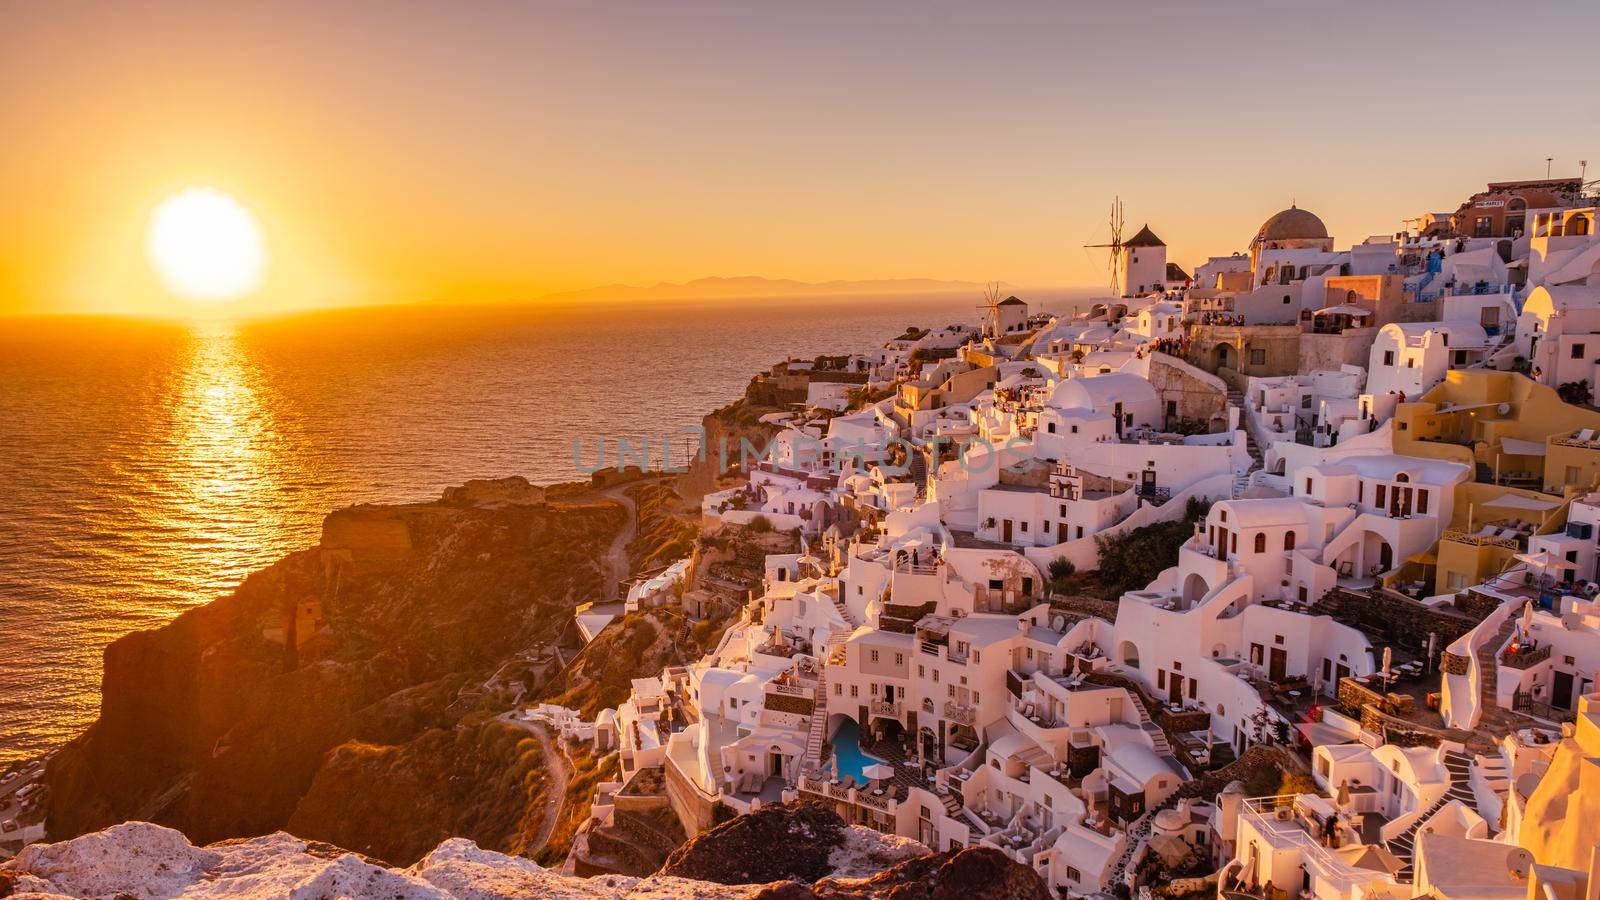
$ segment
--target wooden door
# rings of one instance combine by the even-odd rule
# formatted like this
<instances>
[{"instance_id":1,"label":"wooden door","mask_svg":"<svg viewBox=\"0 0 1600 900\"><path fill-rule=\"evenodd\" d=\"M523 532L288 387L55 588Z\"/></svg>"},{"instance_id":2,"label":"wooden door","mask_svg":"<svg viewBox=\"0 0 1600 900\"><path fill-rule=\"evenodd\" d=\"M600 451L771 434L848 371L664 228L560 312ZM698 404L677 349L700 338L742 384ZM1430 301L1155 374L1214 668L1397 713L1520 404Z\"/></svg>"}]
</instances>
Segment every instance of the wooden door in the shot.
<instances>
[{"instance_id":1,"label":"wooden door","mask_svg":"<svg viewBox=\"0 0 1600 900\"><path fill-rule=\"evenodd\" d=\"M1272 647L1270 652L1269 679L1275 682L1281 682L1286 678L1287 659L1286 649L1277 647Z\"/></svg>"}]
</instances>

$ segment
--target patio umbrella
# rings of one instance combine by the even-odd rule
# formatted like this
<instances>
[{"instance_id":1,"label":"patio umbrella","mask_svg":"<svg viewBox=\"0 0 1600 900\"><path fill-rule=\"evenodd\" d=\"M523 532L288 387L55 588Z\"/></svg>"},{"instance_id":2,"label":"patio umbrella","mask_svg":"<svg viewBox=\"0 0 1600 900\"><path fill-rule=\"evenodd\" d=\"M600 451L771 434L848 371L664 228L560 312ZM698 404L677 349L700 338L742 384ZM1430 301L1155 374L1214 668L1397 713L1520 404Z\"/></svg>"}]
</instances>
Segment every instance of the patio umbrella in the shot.
<instances>
[{"instance_id":1,"label":"patio umbrella","mask_svg":"<svg viewBox=\"0 0 1600 900\"><path fill-rule=\"evenodd\" d=\"M1545 551L1541 551L1537 553L1521 553L1515 554L1514 559L1539 568L1548 569L1552 568L1576 570L1578 565Z\"/></svg>"},{"instance_id":2,"label":"patio umbrella","mask_svg":"<svg viewBox=\"0 0 1600 900\"><path fill-rule=\"evenodd\" d=\"M1341 809L1347 809L1350 803L1351 798L1348 780L1346 779L1341 781L1335 797L1335 804Z\"/></svg>"},{"instance_id":3,"label":"patio umbrella","mask_svg":"<svg viewBox=\"0 0 1600 900\"><path fill-rule=\"evenodd\" d=\"M1522 612L1522 626L1525 635L1530 634L1533 628L1534 612L1534 605L1531 601L1524 604Z\"/></svg>"},{"instance_id":4,"label":"patio umbrella","mask_svg":"<svg viewBox=\"0 0 1600 900\"><path fill-rule=\"evenodd\" d=\"M1349 847L1336 851L1350 867L1392 874L1396 873L1406 866L1400 859L1381 845L1370 844Z\"/></svg>"},{"instance_id":5,"label":"patio umbrella","mask_svg":"<svg viewBox=\"0 0 1600 900\"><path fill-rule=\"evenodd\" d=\"M887 765L880 763L876 763L863 768L863 776L874 781L890 778L894 775L894 769Z\"/></svg>"}]
</instances>

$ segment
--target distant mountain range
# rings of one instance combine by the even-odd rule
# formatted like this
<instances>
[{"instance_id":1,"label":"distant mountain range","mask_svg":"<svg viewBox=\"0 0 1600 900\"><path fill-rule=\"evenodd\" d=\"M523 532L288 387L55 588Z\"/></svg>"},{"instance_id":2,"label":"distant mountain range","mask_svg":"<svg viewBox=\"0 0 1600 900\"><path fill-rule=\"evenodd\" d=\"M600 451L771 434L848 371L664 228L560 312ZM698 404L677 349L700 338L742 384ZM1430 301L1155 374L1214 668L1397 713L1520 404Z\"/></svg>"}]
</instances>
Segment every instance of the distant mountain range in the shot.
<instances>
[{"instance_id":1,"label":"distant mountain range","mask_svg":"<svg viewBox=\"0 0 1600 900\"><path fill-rule=\"evenodd\" d=\"M850 281L840 280L812 283L786 279L773 279L756 276L708 277L682 283L661 283L648 287L617 284L547 295L542 299L548 301L613 300L654 300L824 296L975 293L981 295L984 286L980 283L919 278Z\"/></svg>"}]
</instances>

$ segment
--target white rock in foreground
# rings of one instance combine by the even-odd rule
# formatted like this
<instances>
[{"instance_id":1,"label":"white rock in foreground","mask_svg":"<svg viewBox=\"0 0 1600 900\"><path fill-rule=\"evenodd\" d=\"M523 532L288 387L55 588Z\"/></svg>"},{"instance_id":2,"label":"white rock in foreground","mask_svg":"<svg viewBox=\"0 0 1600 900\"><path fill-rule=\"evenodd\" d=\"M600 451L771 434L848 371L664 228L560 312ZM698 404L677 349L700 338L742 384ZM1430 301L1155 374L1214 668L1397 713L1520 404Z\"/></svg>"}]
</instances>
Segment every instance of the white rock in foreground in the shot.
<instances>
[{"instance_id":1,"label":"white rock in foreground","mask_svg":"<svg viewBox=\"0 0 1600 900\"><path fill-rule=\"evenodd\" d=\"M588 879L559 875L528 860L481 849L468 839L449 839L409 869L399 870L372 864L350 853L330 859L307 852L307 843L283 832L237 842L196 849L179 831L147 823L128 823L64 842L30 846L0 870L19 877L15 887L21 897L107 898L123 895L149 900L231 898L346 898L356 900L492 900L535 896L560 900L732 900L752 894L752 886L728 886L677 878L655 876L642 880L618 875ZM905 852L900 846L876 848L870 840L859 838L841 858L856 864Z\"/></svg>"}]
</instances>

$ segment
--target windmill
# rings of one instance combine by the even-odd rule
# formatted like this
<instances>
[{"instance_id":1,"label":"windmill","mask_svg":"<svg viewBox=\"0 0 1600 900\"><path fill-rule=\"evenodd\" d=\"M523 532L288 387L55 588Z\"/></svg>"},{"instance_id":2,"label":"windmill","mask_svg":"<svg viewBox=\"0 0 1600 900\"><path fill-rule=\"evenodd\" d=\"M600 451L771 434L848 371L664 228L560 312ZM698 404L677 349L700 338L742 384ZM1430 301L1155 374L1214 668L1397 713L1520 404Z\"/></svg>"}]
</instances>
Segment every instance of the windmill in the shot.
<instances>
[{"instance_id":1,"label":"windmill","mask_svg":"<svg viewBox=\"0 0 1600 900\"><path fill-rule=\"evenodd\" d=\"M1001 299L1001 282L997 281L986 284L984 292L984 302L976 308L987 314L985 327L990 330L995 330L999 321L998 307Z\"/></svg>"},{"instance_id":2,"label":"windmill","mask_svg":"<svg viewBox=\"0 0 1600 900\"><path fill-rule=\"evenodd\" d=\"M1122 203L1119 196L1113 200L1110 215L1110 243L1103 244L1083 245L1090 249L1109 249L1108 268L1110 272L1110 285L1113 296L1119 296L1121 292L1121 280L1124 244L1122 238L1124 224Z\"/></svg>"}]
</instances>

